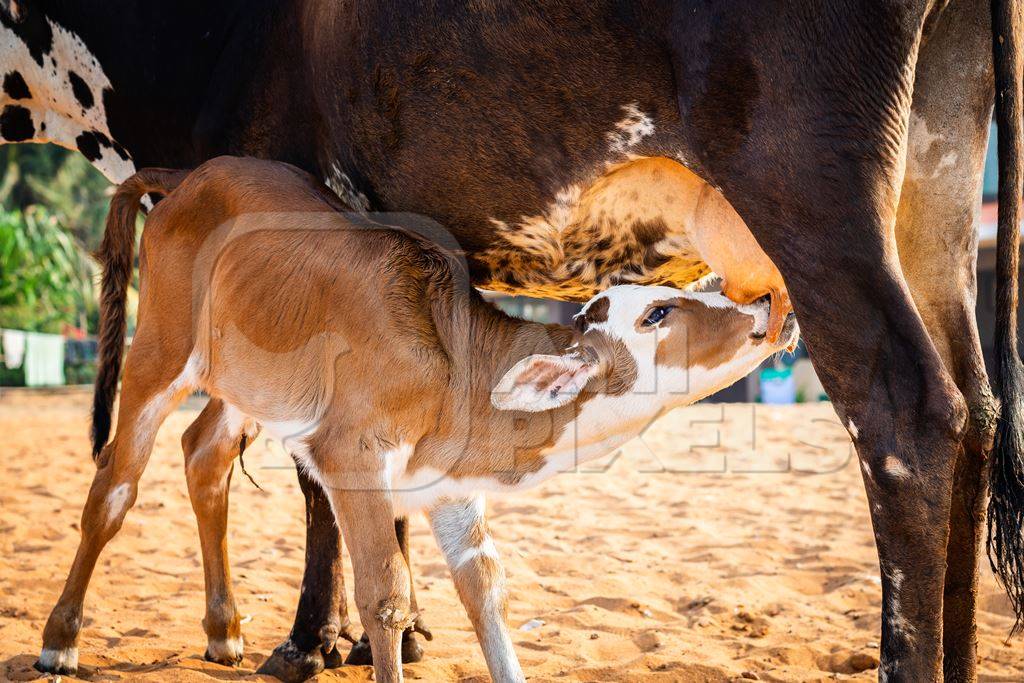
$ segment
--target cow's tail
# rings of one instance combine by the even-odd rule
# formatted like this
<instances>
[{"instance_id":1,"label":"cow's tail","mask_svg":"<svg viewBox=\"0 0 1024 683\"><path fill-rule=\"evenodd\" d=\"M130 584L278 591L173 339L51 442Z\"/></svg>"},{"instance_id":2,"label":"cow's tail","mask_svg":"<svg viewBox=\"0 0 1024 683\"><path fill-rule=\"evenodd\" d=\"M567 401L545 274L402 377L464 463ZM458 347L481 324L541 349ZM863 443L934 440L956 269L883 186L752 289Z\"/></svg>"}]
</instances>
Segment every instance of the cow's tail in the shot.
<instances>
[{"instance_id":1,"label":"cow's tail","mask_svg":"<svg viewBox=\"0 0 1024 683\"><path fill-rule=\"evenodd\" d=\"M1022 111L1020 73L1021 37L1017 29L1017 0L992 0L993 48L996 83L996 107L999 165L999 197L997 242L996 361L996 388L1002 405L990 465L990 490L987 548L992 568L1009 595L1016 618L1012 633L1018 633L1024 626L1024 440L1024 372L1018 352L1017 321L1018 278L1022 180Z\"/></svg>"},{"instance_id":2,"label":"cow's tail","mask_svg":"<svg viewBox=\"0 0 1024 683\"><path fill-rule=\"evenodd\" d=\"M180 183L188 172L159 169L144 169L129 178L119 186L111 201L103 240L97 255L103 269L101 288L97 375L95 381L91 433L93 456L94 460L106 444L110 434L113 405L121 369L125 341L127 292L132 278L134 260L136 219L142 197L149 193L167 195Z\"/></svg>"}]
</instances>

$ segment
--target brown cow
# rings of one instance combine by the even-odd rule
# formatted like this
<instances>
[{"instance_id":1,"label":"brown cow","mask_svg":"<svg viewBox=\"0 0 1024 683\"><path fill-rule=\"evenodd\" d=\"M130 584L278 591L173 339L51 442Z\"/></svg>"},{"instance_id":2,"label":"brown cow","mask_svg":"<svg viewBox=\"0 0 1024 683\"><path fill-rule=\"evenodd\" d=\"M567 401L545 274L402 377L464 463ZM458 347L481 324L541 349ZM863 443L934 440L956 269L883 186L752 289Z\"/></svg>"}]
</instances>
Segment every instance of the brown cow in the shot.
<instances>
[{"instance_id":1,"label":"brown cow","mask_svg":"<svg viewBox=\"0 0 1024 683\"><path fill-rule=\"evenodd\" d=\"M708 269L695 251L675 248L676 213L666 193L639 193L632 207L600 225L565 220L618 163L668 159L720 190L786 279L815 366L858 450L877 544L882 592L880 668L892 680L976 680L978 573L988 505L990 555L1020 624L1024 623L1024 370L1016 353L1015 312L1021 168L1020 3L1013 0L515 0L403 2L310 0L182 1L173 3L0 0L0 142L51 141L78 150L116 182L144 166L190 167L220 153L243 154L294 162L366 210L417 213L440 223L464 249L474 285L584 300L613 283L684 285ZM307 565L293 629L261 670L297 681L342 661L335 642L348 622L341 579L340 542L327 497L303 474L299 480L307 501ZM998 102L1001 184L995 386L1001 405L993 401L975 319L978 199L994 99ZM366 647L352 650L355 661L368 661ZM410 631L406 655L420 657Z\"/></svg>"}]
</instances>

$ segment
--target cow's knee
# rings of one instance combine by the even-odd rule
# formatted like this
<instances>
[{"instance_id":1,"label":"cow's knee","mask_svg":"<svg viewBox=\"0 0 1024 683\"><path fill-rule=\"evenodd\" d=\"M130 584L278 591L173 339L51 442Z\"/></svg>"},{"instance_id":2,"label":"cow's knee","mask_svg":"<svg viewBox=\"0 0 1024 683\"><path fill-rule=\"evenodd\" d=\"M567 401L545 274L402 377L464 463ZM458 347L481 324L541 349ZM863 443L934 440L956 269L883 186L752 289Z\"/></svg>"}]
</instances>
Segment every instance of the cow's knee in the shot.
<instances>
[{"instance_id":1,"label":"cow's knee","mask_svg":"<svg viewBox=\"0 0 1024 683\"><path fill-rule=\"evenodd\" d=\"M993 395L986 377L982 379L967 400L969 412L967 430L965 437L965 447L974 457L984 456L991 450L994 442L999 413L998 403Z\"/></svg>"},{"instance_id":2,"label":"cow's knee","mask_svg":"<svg viewBox=\"0 0 1024 683\"><path fill-rule=\"evenodd\" d=\"M923 436L930 434L943 441L959 443L965 435L968 427L969 409L964 395L945 371L940 371L937 377L925 385L922 409L917 417L916 424L918 435Z\"/></svg>"},{"instance_id":3,"label":"cow's knee","mask_svg":"<svg viewBox=\"0 0 1024 683\"><path fill-rule=\"evenodd\" d=\"M938 373L917 389L895 394L886 386L886 402L861 404L848 410L837 404L836 409L854 440L865 473L873 484L899 486L952 468L953 456L970 429L973 414L961 392L944 373Z\"/></svg>"}]
</instances>

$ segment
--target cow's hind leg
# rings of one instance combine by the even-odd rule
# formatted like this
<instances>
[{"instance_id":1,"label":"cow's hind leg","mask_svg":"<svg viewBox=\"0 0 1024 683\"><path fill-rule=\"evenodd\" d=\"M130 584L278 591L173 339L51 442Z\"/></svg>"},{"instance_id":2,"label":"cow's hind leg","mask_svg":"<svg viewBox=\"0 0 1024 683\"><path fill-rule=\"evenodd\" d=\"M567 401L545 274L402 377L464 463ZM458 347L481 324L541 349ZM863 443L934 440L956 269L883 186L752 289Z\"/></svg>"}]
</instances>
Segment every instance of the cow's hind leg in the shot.
<instances>
[{"instance_id":1,"label":"cow's hind leg","mask_svg":"<svg viewBox=\"0 0 1024 683\"><path fill-rule=\"evenodd\" d=\"M944 364L968 402L968 429L957 456L953 479L943 601L943 667L946 681L975 681L977 674L976 609L979 557L984 528L987 485L985 461L993 439L997 413L987 377L975 318L977 237L977 211L993 96L990 26L988 4L958 0L949 4L937 18L919 56L909 136L907 168L898 212L896 235L902 268L923 321Z\"/></svg>"},{"instance_id":2,"label":"cow's hind leg","mask_svg":"<svg viewBox=\"0 0 1024 683\"><path fill-rule=\"evenodd\" d=\"M77 669L79 633L82 625L83 603L90 578L102 549L119 530L126 514L135 501L138 481L148 461L158 429L166 417L193 388L189 368L182 361L180 374L167 377L167 358L146 353L144 341L138 336L126 362L116 433L112 441L104 447L97 459L97 468L81 519L81 540L62 594L50 614L43 633L43 646L36 668L46 673L73 674Z\"/></svg>"},{"instance_id":3,"label":"cow's hind leg","mask_svg":"<svg viewBox=\"0 0 1024 683\"><path fill-rule=\"evenodd\" d=\"M209 641L205 655L208 660L227 665L239 664L243 654L243 642L238 614L232 588L227 550L227 515L229 487L235 458L258 433L255 423L218 399L212 399L182 437L188 490L197 521L203 558L206 596L206 613L202 622Z\"/></svg>"}]
</instances>

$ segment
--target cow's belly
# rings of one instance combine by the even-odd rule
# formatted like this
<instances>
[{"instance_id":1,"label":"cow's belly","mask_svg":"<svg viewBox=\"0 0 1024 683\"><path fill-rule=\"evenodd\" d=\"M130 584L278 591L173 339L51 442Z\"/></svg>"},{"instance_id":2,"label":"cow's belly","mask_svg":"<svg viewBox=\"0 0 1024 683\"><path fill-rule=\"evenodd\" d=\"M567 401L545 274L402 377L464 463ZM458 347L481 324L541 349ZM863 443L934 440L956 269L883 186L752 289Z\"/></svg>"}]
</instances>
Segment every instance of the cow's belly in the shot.
<instances>
[{"instance_id":1,"label":"cow's belly","mask_svg":"<svg viewBox=\"0 0 1024 683\"><path fill-rule=\"evenodd\" d=\"M607 287L624 283L683 287L694 284L710 273L708 265L701 259L694 242L694 218L703 200L706 184L679 163L664 157L643 157L605 166L588 180L565 188L545 210L513 221L490 220L496 233L491 246L471 258L480 288L512 294L571 300L586 300Z\"/></svg>"}]
</instances>

